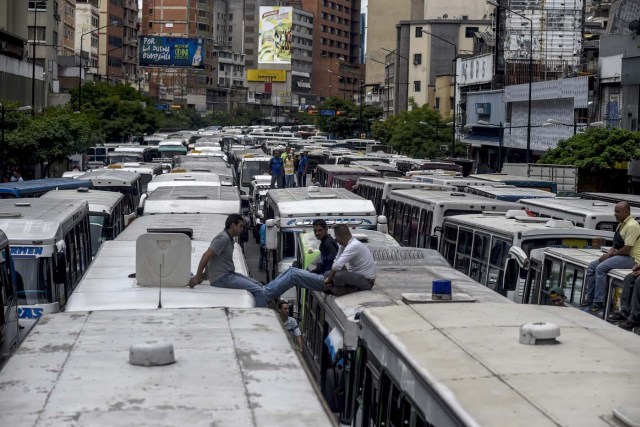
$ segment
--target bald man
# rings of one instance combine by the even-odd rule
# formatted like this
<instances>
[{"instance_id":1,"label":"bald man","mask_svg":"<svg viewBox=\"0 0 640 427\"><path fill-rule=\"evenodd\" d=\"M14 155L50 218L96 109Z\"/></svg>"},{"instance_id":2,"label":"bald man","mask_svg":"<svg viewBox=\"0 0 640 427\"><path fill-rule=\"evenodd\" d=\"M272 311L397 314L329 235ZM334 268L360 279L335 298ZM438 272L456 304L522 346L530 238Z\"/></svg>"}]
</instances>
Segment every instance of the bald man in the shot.
<instances>
[{"instance_id":1,"label":"bald man","mask_svg":"<svg viewBox=\"0 0 640 427\"><path fill-rule=\"evenodd\" d=\"M630 269L634 266L634 262L640 264L640 225L630 214L630 205L626 202L620 202L615 205L614 215L619 224L616 230L612 248L598 259L590 263L587 270L586 287L586 293L583 305L587 311L595 315L601 316L604 310L604 302L608 287L607 275L610 270L617 269Z\"/></svg>"}]
</instances>

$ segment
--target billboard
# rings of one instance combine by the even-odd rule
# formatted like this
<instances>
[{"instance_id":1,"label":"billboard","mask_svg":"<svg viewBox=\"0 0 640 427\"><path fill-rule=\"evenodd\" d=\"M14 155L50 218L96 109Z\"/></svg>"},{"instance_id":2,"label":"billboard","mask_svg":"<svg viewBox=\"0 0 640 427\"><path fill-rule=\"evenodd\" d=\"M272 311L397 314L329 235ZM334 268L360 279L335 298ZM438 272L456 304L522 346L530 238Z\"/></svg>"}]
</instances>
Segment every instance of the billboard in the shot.
<instances>
[{"instance_id":1,"label":"billboard","mask_svg":"<svg viewBox=\"0 0 640 427\"><path fill-rule=\"evenodd\" d=\"M268 81L275 82L286 82L286 70L277 70L255 69L247 69L247 81L252 82L264 82Z\"/></svg>"},{"instance_id":2,"label":"billboard","mask_svg":"<svg viewBox=\"0 0 640 427\"><path fill-rule=\"evenodd\" d=\"M258 51L258 62L264 64L291 64L292 43L293 7L283 7L261 6L260 9Z\"/></svg>"},{"instance_id":3,"label":"billboard","mask_svg":"<svg viewBox=\"0 0 640 427\"><path fill-rule=\"evenodd\" d=\"M204 68L204 39L155 36L141 36L139 43L139 66L162 67L177 67Z\"/></svg>"}]
</instances>

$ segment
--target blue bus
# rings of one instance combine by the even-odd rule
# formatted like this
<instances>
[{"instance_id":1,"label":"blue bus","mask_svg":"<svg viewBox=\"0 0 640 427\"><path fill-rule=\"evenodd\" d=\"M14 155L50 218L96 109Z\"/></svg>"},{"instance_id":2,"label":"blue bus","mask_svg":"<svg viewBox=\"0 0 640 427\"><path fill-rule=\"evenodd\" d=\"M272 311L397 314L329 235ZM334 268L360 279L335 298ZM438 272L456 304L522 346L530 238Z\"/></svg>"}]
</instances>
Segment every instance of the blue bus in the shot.
<instances>
[{"instance_id":1,"label":"blue bus","mask_svg":"<svg viewBox=\"0 0 640 427\"><path fill-rule=\"evenodd\" d=\"M52 190L56 190L84 188L93 188L92 181L82 179L64 178L48 178L46 179L40 179L17 182L0 183L0 199L19 198L34 198L39 197Z\"/></svg>"}]
</instances>

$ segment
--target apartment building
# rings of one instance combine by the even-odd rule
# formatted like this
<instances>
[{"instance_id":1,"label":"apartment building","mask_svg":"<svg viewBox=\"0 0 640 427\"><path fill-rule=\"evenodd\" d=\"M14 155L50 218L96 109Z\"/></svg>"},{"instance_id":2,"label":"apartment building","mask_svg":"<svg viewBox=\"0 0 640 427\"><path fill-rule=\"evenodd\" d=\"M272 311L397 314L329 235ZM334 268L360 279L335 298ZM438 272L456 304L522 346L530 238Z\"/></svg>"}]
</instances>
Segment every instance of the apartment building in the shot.
<instances>
[{"instance_id":1,"label":"apartment building","mask_svg":"<svg viewBox=\"0 0 640 427\"><path fill-rule=\"evenodd\" d=\"M98 71L99 36L97 30L100 24L100 11L98 6L99 0L77 0L76 9L75 56L82 58L83 66L83 76L87 74L96 75Z\"/></svg>"}]
</instances>

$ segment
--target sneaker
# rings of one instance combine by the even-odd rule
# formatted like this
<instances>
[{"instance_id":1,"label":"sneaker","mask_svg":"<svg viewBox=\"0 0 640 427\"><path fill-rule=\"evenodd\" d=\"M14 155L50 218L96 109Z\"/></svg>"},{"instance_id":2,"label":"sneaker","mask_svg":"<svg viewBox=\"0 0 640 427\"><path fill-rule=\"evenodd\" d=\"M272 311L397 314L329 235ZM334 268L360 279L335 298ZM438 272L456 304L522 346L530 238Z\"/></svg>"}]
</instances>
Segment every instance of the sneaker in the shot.
<instances>
[{"instance_id":1,"label":"sneaker","mask_svg":"<svg viewBox=\"0 0 640 427\"><path fill-rule=\"evenodd\" d=\"M593 303L592 301L585 301L580 304L579 303L579 307L585 308L587 307L591 307Z\"/></svg>"},{"instance_id":2,"label":"sneaker","mask_svg":"<svg viewBox=\"0 0 640 427\"><path fill-rule=\"evenodd\" d=\"M617 311L613 313L607 318L608 321L615 322L621 322L627 320L627 315L622 312L618 311Z\"/></svg>"},{"instance_id":3,"label":"sneaker","mask_svg":"<svg viewBox=\"0 0 640 427\"><path fill-rule=\"evenodd\" d=\"M602 319L604 312L604 304L602 303L593 303L593 304L587 312L595 316L601 317Z\"/></svg>"},{"instance_id":4,"label":"sneaker","mask_svg":"<svg viewBox=\"0 0 640 427\"><path fill-rule=\"evenodd\" d=\"M635 321L631 319L629 319L617 325L623 329L630 331L634 329L635 327L639 326L640 323Z\"/></svg>"}]
</instances>

